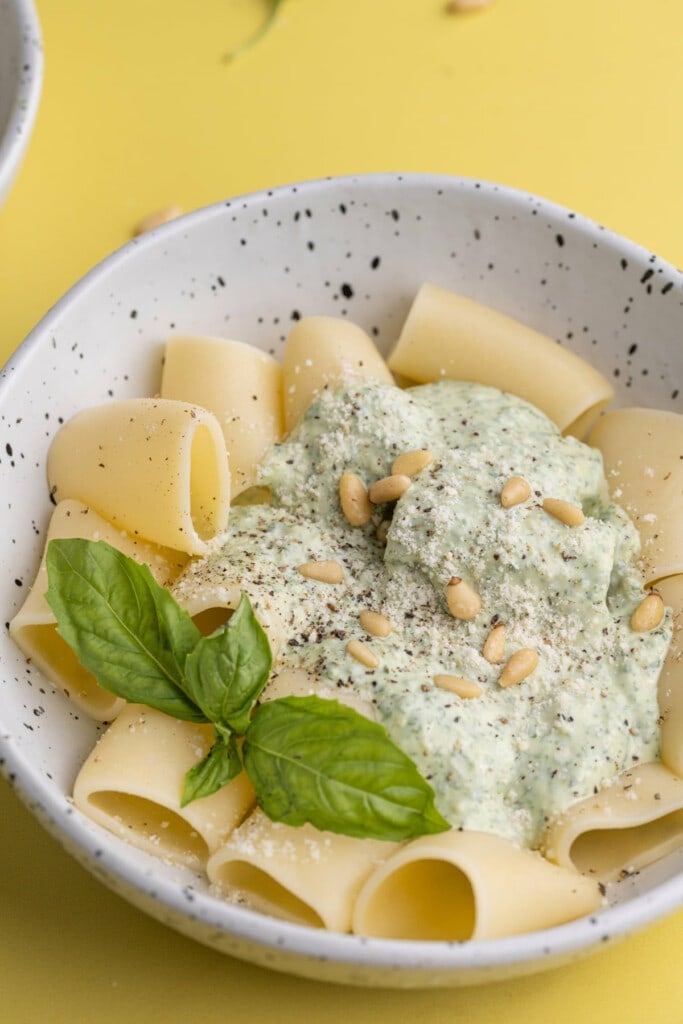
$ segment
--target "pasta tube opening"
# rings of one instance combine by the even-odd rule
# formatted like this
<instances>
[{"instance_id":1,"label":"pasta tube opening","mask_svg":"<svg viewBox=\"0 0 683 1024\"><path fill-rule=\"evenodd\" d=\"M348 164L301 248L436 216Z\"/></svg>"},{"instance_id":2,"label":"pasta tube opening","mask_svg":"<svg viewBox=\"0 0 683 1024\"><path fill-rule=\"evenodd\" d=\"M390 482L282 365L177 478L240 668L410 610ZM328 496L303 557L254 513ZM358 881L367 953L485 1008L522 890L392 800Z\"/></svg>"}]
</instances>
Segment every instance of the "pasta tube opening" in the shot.
<instances>
[{"instance_id":1,"label":"pasta tube opening","mask_svg":"<svg viewBox=\"0 0 683 1024\"><path fill-rule=\"evenodd\" d=\"M219 887L227 887L233 890L238 900L241 894L250 907L260 912L299 924L320 928L324 928L324 922L318 913L308 904L278 882L264 870L253 866L245 861L231 861L222 867L214 880Z\"/></svg>"},{"instance_id":2,"label":"pasta tube opening","mask_svg":"<svg viewBox=\"0 0 683 1024\"><path fill-rule=\"evenodd\" d=\"M117 826L116 832L139 848L157 856L194 867L205 865L208 855L208 846L200 834L182 817L166 807L146 798L110 790L92 792L86 800L91 809L104 815Z\"/></svg>"},{"instance_id":3,"label":"pasta tube opening","mask_svg":"<svg viewBox=\"0 0 683 1024\"><path fill-rule=\"evenodd\" d=\"M652 821L635 826L609 829L596 829L580 834L572 844L569 853L570 860L581 873L594 875L604 882L616 881L645 867L679 848L683 839L683 810L678 810Z\"/></svg>"},{"instance_id":4,"label":"pasta tube opening","mask_svg":"<svg viewBox=\"0 0 683 1024\"><path fill-rule=\"evenodd\" d=\"M195 431L192 437L190 461L190 513L193 526L200 539L204 541L211 540L225 525L226 516L220 500L222 486L220 461L222 454L217 449L215 436L207 426L202 423Z\"/></svg>"},{"instance_id":5,"label":"pasta tube opening","mask_svg":"<svg viewBox=\"0 0 683 1024\"><path fill-rule=\"evenodd\" d=\"M567 870L551 864L534 851L517 846L508 840L490 833L453 830L445 833L413 840L394 853L375 870L360 891L353 913L353 931L358 934L376 937L456 941L491 939L556 925L593 911L600 905L601 897L596 882L583 877L573 869Z\"/></svg>"},{"instance_id":6,"label":"pasta tube opening","mask_svg":"<svg viewBox=\"0 0 683 1024\"><path fill-rule=\"evenodd\" d=\"M593 797L574 803L550 825L543 844L546 856L557 863L605 883L613 882L647 866L679 848L683 839L683 781L659 762L651 762L622 773Z\"/></svg>"},{"instance_id":7,"label":"pasta tube opening","mask_svg":"<svg viewBox=\"0 0 683 1024\"><path fill-rule=\"evenodd\" d=\"M15 642L39 670L69 699L83 712L95 720L103 722L112 721L124 705L124 701L100 687L94 675L82 666L71 649L57 633L56 623L23 623L19 620L12 624L11 634Z\"/></svg>"},{"instance_id":8,"label":"pasta tube opening","mask_svg":"<svg viewBox=\"0 0 683 1024\"><path fill-rule=\"evenodd\" d=\"M378 937L417 940L465 941L471 938L474 932L476 911L473 889L467 876L455 865L434 859L425 859L405 864L386 877L381 885L376 887L363 907L362 914L357 916L356 926L364 934Z\"/></svg>"},{"instance_id":9,"label":"pasta tube opening","mask_svg":"<svg viewBox=\"0 0 683 1024\"><path fill-rule=\"evenodd\" d=\"M204 554L208 541L227 527L230 498L230 475L224 439L216 418L202 407L168 399L129 399L83 410L70 419L55 435L48 456L48 482L54 497L60 501L71 498L91 507L116 528L160 546L191 554Z\"/></svg>"},{"instance_id":10,"label":"pasta tube opening","mask_svg":"<svg viewBox=\"0 0 683 1024\"><path fill-rule=\"evenodd\" d=\"M233 609L219 606L214 606L199 612L192 616L193 621L203 636L209 636L218 629L226 625L229 621L233 613Z\"/></svg>"},{"instance_id":11,"label":"pasta tube opening","mask_svg":"<svg viewBox=\"0 0 683 1024\"><path fill-rule=\"evenodd\" d=\"M126 704L121 713L95 746L79 772L74 787L74 803L77 808L103 827L141 849L197 870L204 867L210 854L221 845L247 814L254 802L254 791L244 771L214 793L180 807L186 772L207 754L215 739L212 726L181 721L139 704Z\"/></svg>"}]
</instances>

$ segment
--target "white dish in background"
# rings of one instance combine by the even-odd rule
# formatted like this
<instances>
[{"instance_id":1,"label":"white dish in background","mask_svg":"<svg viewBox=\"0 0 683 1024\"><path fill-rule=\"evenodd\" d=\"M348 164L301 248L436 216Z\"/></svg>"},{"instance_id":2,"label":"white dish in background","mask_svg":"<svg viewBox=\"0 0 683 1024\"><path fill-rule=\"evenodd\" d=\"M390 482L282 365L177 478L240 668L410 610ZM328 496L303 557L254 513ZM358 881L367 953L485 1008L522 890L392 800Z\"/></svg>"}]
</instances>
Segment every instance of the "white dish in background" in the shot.
<instances>
[{"instance_id":1,"label":"white dish in background","mask_svg":"<svg viewBox=\"0 0 683 1024\"><path fill-rule=\"evenodd\" d=\"M376 175L312 182L247 196L191 214L136 240L103 262L65 296L38 326L4 370L0 384L0 490L4 530L0 548L0 598L6 623L21 605L38 564L50 511L44 469L48 445L60 423L79 409L107 400L156 393L164 339L173 331L229 336L277 352L297 314L345 315L371 332L384 352L392 344L418 286L426 279L496 307L572 347L614 381L618 403L683 409L683 305L680 273L639 247L566 210L538 198L495 185L428 175ZM649 923L683 905L683 855L676 855L620 885L620 903L568 925L500 940L464 943L367 940L286 924L213 898L201 877L166 865L111 837L73 809L68 798L77 769L93 743L97 732L27 665L5 631L0 639L0 765L26 803L77 859L121 895L160 920L222 952L285 971L338 982L383 986L457 985L504 979L569 961Z\"/></svg>"},{"instance_id":2,"label":"white dish in background","mask_svg":"<svg viewBox=\"0 0 683 1024\"><path fill-rule=\"evenodd\" d=\"M5 200L21 164L32 130L38 107L42 85L43 61L40 30L36 12L32 0L0 0L0 207Z\"/></svg>"}]
</instances>

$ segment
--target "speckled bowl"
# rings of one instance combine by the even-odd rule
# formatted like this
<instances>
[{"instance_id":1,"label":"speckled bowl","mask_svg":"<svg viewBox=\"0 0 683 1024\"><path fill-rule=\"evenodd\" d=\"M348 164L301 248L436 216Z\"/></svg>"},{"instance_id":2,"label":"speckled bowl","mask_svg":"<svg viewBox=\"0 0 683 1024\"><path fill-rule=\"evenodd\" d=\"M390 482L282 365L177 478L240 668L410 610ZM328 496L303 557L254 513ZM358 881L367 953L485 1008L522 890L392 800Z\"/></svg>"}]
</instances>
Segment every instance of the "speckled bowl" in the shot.
<instances>
[{"instance_id":1,"label":"speckled bowl","mask_svg":"<svg viewBox=\"0 0 683 1024\"><path fill-rule=\"evenodd\" d=\"M0 207L4 203L13 180L24 157L38 109L38 104L43 77L43 54L36 10L31 0L0 0Z\"/></svg>"},{"instance_id":2,"label":"speckled bowl","mask_svg":"<svg viewBox=\"0 0 683 1024\"><path fill-rule=\"evenodd\" d=\"M32 0L0 0L0 206L2 206L21 164L28 143L38 107L42 83L43 60L39 24Z\"/></svg>"},{"instance_id":3,"label":"speckled bowl","mask_svg":"<svg viewBox=\"0 0 683 1024\"><path fill-rule=\"evenodd\" d=\"M0 542L0 599L6 623L23 601L39 560L50 510L44 471L48 443L61 422L84 406L157 390L163 341L172 330L227 335L277 353L296 316L319 313L347 316L370 331L384 350L392 343L418 286L425 280L461 291L525 321L588 358L614 381L619 402L683 410L683 278L671 266L588 220L535 197L491 184L425 175L379 175L308 183L244 197L194 213L132 242L97 267L50 312L3 371L0 386L0 498L4 525ZM96 738L96 728L76 713L25 661L4 630L0 642L0 765L29 807L77 859L121 895L148 913L215 949L274 968L316 978L363 985L426 986L470 984L503 979L565 962L605 945L683 904L683 853L621 884L618 903L591 917L554 929L501 940L471 943L371 941L285 924L213 898L200 876L169 867L110 836L75 811L68 798L77 769Z\"/></svg>"}]
</instances>

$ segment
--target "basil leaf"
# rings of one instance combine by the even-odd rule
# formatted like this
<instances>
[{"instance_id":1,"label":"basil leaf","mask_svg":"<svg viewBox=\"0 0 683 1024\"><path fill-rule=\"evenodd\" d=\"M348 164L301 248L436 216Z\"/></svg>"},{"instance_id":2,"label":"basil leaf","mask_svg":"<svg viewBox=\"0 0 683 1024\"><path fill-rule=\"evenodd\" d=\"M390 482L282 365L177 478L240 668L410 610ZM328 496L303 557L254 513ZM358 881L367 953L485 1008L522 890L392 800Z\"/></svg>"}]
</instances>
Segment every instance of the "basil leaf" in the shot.
<instances>
[{"instance_id":1,"label":"basil leaf","mask_svg":"<svg viewBox=\"0 0 683 1024\"><path fill-rule=\"evenodd\" d=\"M267 636L254 614L248 597L243 592L238 606L227 625L208 637L201 638L185 663L187 692L210 720L243 735L248 726L251 712L270 674L272 657Z\"/></svg>"},{"instance_id":2,"label":"basil leaf","mask_svg":"<svg viewBox=\"0 0 683 1024\"><path fill-rule=\"evenodd\" d=\"M49 583L46 598L57 619L59 634L74 651L82 665L92 672L102 687L129 701L143 703L174 717L190 721L205 722L207 717L184 692L183 667L188 654L197 644L201 635L188 614L181 609L170 594L154 580L148 567L139 564L105 542L80 539L62 539L49 542L46 561Z\"/></svg>"},{"instance_id":3,"label":"basil leaf","mask_svg":"<svg viewBox=\"0 0 683 1024\"><path fill-rule=\"evenodd\" d=\"M217 735L215 742L205 757L196 765L186 772L180 804L181 808L194 800L211 795L238 775L242 770L242 764L234 736Z\"/></svg>"},{"instance_id":4,"label":"basil leaf","mask_svg":"<svg viewBox=\"0 0 683 1024\"><path fill-rule=\"evenodd\" d=\"M272 820L298 826L308 821L317 828L351 836L395 841L448 830L450 826L434 807L434 793L412 762L388 737L383 727L368 720L352 709L333 701L312 696L283 698L264 704L258 708L249 726L243 751L244 765L256 791L258 803Z\"/></svg>"}]
</instances>

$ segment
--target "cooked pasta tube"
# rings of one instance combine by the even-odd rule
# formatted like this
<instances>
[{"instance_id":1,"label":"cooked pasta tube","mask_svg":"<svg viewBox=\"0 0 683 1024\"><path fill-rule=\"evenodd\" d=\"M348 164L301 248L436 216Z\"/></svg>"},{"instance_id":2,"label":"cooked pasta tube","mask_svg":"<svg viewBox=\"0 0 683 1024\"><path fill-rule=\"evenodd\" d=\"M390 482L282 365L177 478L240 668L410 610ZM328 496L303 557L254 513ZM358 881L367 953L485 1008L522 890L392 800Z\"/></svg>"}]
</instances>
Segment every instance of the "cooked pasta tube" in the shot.
<instances>
[{"instance_id":1,"label":"cooked pasta tube","mask_svg":"<svg viewBox=\"0 0 683 1024\"><path fill-rule=\"evenodd\" d=\"M244 772L210 796L198 799L181 808L180 801L185 773L207 754L214 740L214 727L181 721L139 704L128 704L96 745L78 774L74 788L74 803L82 812L105 828L141 849L175 863L199 869L242 820L254 802L253 788Z\"/></svg>"},{"instance_id":2,"label":"cooked pasta tube","mask_svg":"<svg viewBox=\"0 0 683 1024\"><path fill-rule=\"evenodd\" d=\"M673 633L669 651L658 682L658 696L660 715L660 758L667 767L678 776L683 778L683 573L657 582L656 587L666 605L673 609Z\"/></svg>"},{"instance_id":3,"label":"cooked pasta tube","mask_svg":"<svg viewBox=\"0 0 683 1024\"><path fill-rule=\"evenodd\" d=\"M538 853L518 847L505 838L482 832L453 830L439 835L422 837L408 843L380 865L363 886L354 908L352 928L356 934L385 938L458 941L489 939L551 927L590 913L600 906L601 896L597 884L573 871L551 864Z\"/></svg>"},{"instance_id":4,"label":"cooked pasta tube","mask_svg":"<svg viewBox=\"0 0 683 1024\"><path fill-rule=\"evenodd\" d=\"M549 828L544 839L544 851L547 857L563 867L573 867L605 884L614 881L644 867L680 847L683 842L683 781L659 762L651 762L620 774L594 796L577 802L559 816Z\"/></svg>"},{"instance_id":5,"label":"cooked pasta tube","mask_svg":"<svg viewBox=\"0 0 683 1024\"><path fill-rule=\"evenodd\" d=\"M167 399L133 399L105 404L79 412L61 428L52 443L48 457L48 482L55 499L73 498L88 504L118 527L147 540L191 554L203 554L210 540L227 526L230 497L230 480L224 439L216 418L201 407Z\"/></svg>"},{"instance_id":6,"label":"cooked pasta tube","mask_svg":"<svg viewBox=\"0 0 683 1024\"><path fill-rule=\"evenodd\" d=\"M514 394L536 405L565 432L581 438L613 396L612 386L597 370L573 353L532 328L472 300L430 284L424 284L418 292L397 342L388 359L389 369L421 384L445 378L486 384Z\"/></svg>"},{"instance_id":7,"label":"cooked pasta tube","mask_svg":"<svg viewBox=\"0 0 683 1024\"><path fill-rule=\"evenodd\" d=\"M324 388L339 387L350 381L367 379L394 384L392 374L370 338L360 327L346 320L323 316L313 316L300 319L289 333L283 355L285 427L288 433L299 421L312 401Z\"/></svg>"},{"instance_id":8,"label":"cooked pasta tube","mask_svg":"<svg viewBox=\"0 0 683 1024\"><path fill-rule=\"evenodd\" d=\"M173 594L177 602L191 617L202 634L207 636L228 622L233 612L238 606L243 588L247 592L258 620L267 635L274 659L278 654L281 647L284 629L276 604L268 592L261 592L258 587L244 587L241 580L225 578L221 585L209 584L196 578L196 572L202 569L201 563L191 563L186 573L180 577L173 589Z\"/></svg>"},{"instance_id":9,"label":"cooked pasta tube","mask_svg":"<svg viewBox=\"0 0 683 1024\"><path fill-rule=\"evenodd\" d=\"M259 810L255 810L208 861L207 870L211 883L234 898L243 900L252 908L289 921L339 932L349 932L354 901L361 886L376 866L396 848L395 843L366 839L357 839L318 830L309 825L295 827L272 822Z\"/></svg>"},{"instance_id":10,"label":"cooked pasta tube","mask_svg":"<svg viewBox=\"0 0 683 1024\"><path fill-rule=\"evenodd\" d=\"M281 440L283 432L282 387L282 367L273 357L251 345L242 342L212 337L174 337L167 342L161 385L161 397L192 402L214 413L222 429L228 453L231 476L231 492L233 497L257 482L255 468L269 447Z\"/></svg>"},{"instance_id":11,"label":"cooked pasta tube","mask_svg":"<svg viewBox=\"0 0 683 1024\"><path fill-rule=\"evenodd\" d=\"M45 598L48 585L46 558L47 545L52 539L80 538L105 541L140 563L148 564L157 582L166 586L179 574L187 559L181 553L142 542L113 527L92 509L77 501L65 500L56 507L49 523L45 548L35 580L24 603L10 623L10 634L19 647L38 669L82 711L95 720L111 721L124 706L124 701L99 686L94 676L81 665L72 650L58 634L55 616Z\"/></svg>"},{"instance_id":12,"label":"cooked pasta tube","mask_svg":"<svg viewBox=\"0 0 683 1024\"><path fill-rule=\"evenodd\" d=\"M646 582L683 572L683 458L683 415L667 411L634 407L611 410L602 417L589 437L589 443L601 451L612 498L628 512L640 533Z\"/></svg>"}]
</instances>

